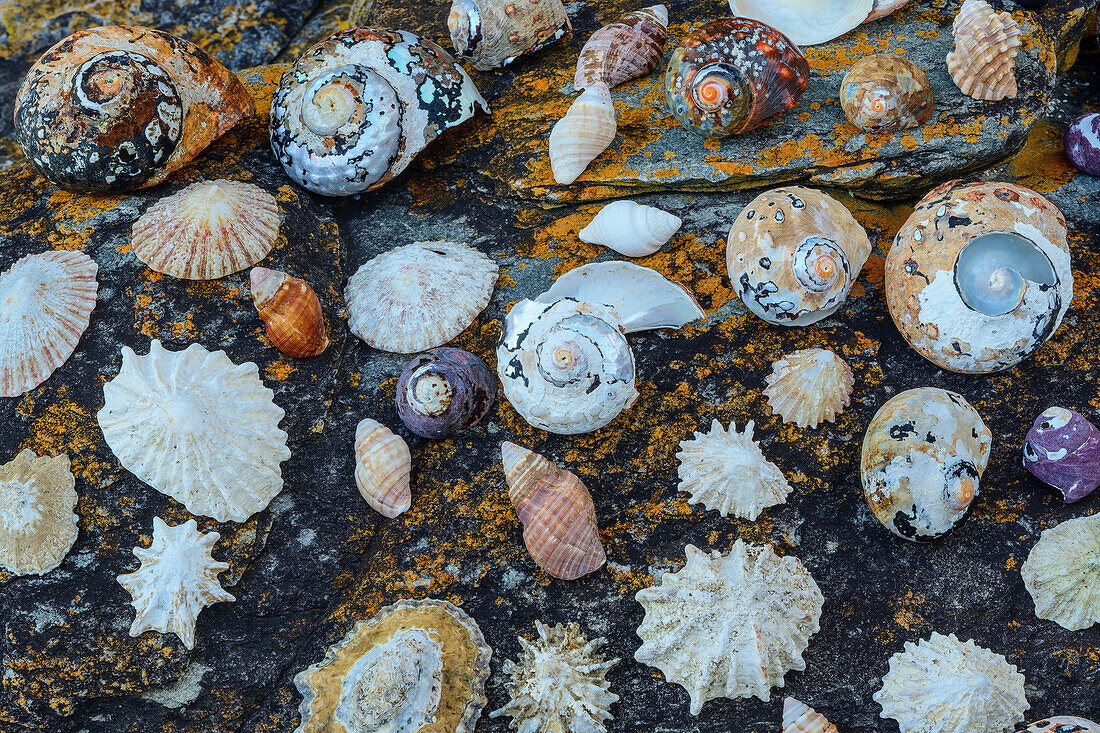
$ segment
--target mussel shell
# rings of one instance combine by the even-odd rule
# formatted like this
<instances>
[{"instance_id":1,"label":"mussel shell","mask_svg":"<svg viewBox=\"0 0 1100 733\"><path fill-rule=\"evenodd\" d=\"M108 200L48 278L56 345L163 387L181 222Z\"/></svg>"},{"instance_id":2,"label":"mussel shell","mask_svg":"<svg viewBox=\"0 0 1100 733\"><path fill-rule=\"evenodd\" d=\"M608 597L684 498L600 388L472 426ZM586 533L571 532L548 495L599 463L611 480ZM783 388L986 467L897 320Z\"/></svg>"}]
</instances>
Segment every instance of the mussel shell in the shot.
<instances>
[{"instance_id":1,"label":"mussel shell","mask_svg":"<svg viewBox=\"0 0 1100 733\"><path fill-rule=\"evenodd\" d=\"M875 132L889 132L923 125L931 118L935 107L934 93L927 75L922 68L903 56L895 54L875 54L859 59L849 70L841 83L840 98L841 105L849 122L863 130Z\"/></svg>"},{"instance_id":2,"label":"mussel shell","mask_svg":"<svg viewBox=\"0 0 1100 733\"><path fill-rule=\"evenodd\" d=\"M396 390L396 404L398 415L411 432L429 439L439 439L461 434L476 425L489 411L496 397L496 378L483 360L468 351L451 347L440 347L428 351L411 360L400 375Z\"/></svg>"}]
</instances>

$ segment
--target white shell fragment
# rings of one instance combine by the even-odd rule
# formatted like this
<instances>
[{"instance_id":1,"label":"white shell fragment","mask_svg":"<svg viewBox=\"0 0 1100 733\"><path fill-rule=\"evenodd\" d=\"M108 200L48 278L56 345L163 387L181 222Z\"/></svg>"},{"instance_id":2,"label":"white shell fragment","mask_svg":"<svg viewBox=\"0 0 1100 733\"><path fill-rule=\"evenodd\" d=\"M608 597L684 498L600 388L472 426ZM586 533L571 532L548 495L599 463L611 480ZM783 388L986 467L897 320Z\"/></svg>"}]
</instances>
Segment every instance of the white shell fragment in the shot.
<instances>
[{"instance_id":1,"label":"white shell fragment","mask_svg":"<svg viewBox=\"0 0 1100 733\"><path fill-rule=\"evenodd\" d=\"M411 469L411 454L405 441L382 424L370 418L364 418L357 426L355 438L355 453L356 459L355 478L358 489L371 508L388 518L394 518L409 509L411 505L410 473Z\"/></svg>"},{"instance_id":2,"label":"white shell fragment","mask_svg":"<svg viewBox=\"0 0 1100 733\"><path fill-rule=\"evenodd\" d=\"M780 31L798 46L822 44L839 37L854 29L867 20L875 6L874 0L728 0L733 15L761 21Z\"/></svg>"},{"instance_id":3,"label":"white shell fragment","mask_svg":"<svg viewBox=\"0 0 1100 733\"><path fill-rule=\"evenodd\" d=\"M433 242L418 242L388 251L368 261L349 279L345 291L350 330L369 345L380 350L402 354L419 352L445 344L456 337L473 322L489 302L499 271L495 260L467 245L440 240Z\"/></svg>"},{"instance_id":4,"label":"white shell fragment","mask_svg":"<svg viewBox=\"0 0 1100 733\"><path fill-rule=\"evenodd\" d=\"M155 339L148 354L140 357L124 345L122 366L117 377L104 385L105 404L97 416L106 441L123 466L147 484L182 503L190 512L222 521L242 521L264 508L283 487L280 464L290 457L286 433L277 427L285 412L273 402L273 392L262 384L255 363L234 364L223 351L209 352L197 343L180 352L169 352Z\"/></svg>"},{"instance_id":5,"label":"white shell fragment","mask_svg":"<svg viewBox=\"0 0 1100 733\"><path fill-rule=\"evenodd\" d=\"M795 557L778 557L770 546L748 545L738 538L729 554L706 553L690 545L686 546L687 565L676 573L664 573L659 585L638 591L634 598L645 608L645 617L637 632L643 643L634 656L637 661L659 668L668 682L683 685L690 697L690 714L698 715L706 701L720 697L734 698L754 696L768 702L771 687L783 685L786 672L806 669L802 654L818 627L824 598L806 568Z\"/></svg>"},{"instance_id":6,"label":"white shell fragment","mask_svg":"<svg viewBox=\"0 0 1100 733\"><path fill-rule=\"evenodd\" d=\"M676 457L679 461L679 490L691 493L689 504L703 503L708 510L717 510L724 517L729 514L752 521L756 519L764 508L785 502L792 489L779 468L765 458L759 446L753 439L754 422L749 420L742 434L732 423L728 432L717 420L713 420L710 433L695 432L694 439L682 441Z\"/></svg>"},{"instance_id":7,"label":"white shell fragment","mask_svg":"<svg viewBox=\"0 0 1100 733\"><path fill-rule=\"evenodd\" d=\"M600 81L589 86L572 104L564 117L555 124L549 137L549 156L553 177L558 184L571 184L583 173L590 163L608 148L616 136L617 122L608 86Z\"/></svg>"},{"instance_id":8,"label":"white shell fragment","mask_svg":"<svg viewBox=\"0 0 1100 733\"><path fill-rule=\"evenodd\" d=\"M73 545L78 535L77 518L74 511L78 498L68 456L39 457L30 450L23 450L10 462L0 466L0 567L16 575L34 574L42 575L58 567Z\"/></svg>"},{"instance_id":9,"label":"white shell fragment","mask_svg":"<svg viewBox=\"0 0 1100 733\"><path fill-rule=\"evenodd\" d=\"M785 422L792 422L801 427L816 427L823 421L833 422L836 418L850 403L850 396L854 386L854 376L849 366L835 353L827 349L812 348L797 351L783 357L774 363L772 373L766 378L767 386L764 392L772 412L781 416Z\"/></svg>"},{"instance_id":10,"label":"white shell fragment","mask_svg":"<svg viewBox=\"0 0 1100 733\"><path fill-rule=\"evenodd\" d=\"M153 517L153 541L149 548L134 547L133 552L142 563L137 571L117 577L118 582L131 594L136 616L129 632L130 636L137 636L148 630L176 634L186 648L193 649L196 618L203 608L214 603L237 600L222 588L216 576L230 567L229 564L213 560L212 549L220 537L218 532L203 533L198 531L196 521L192 519L178 526L168 526L160 517Z\"/></svg>"},{"instance_id":11,"label":"white shell fragment","mask_svg":"<svg viewBox=\"0 0 1100 733\"><path fill-rule=\"evenodd\" d=\"M1070 519L1044 531L1021 568L1023 581L1035 604L1035 613L1038 618L1050 620L1071 631L1084 630L1100 622L1100 513L1089 516Z\"/></svg>"},{"instance_id":12,"label":"white shell fragment","mask_svg":"<svg viewBox=\"0 0 1100 733\"><path fill-rule=\"evenodd\" d=\"M603 207L585 228L580 230L578 237L583 242L606 246L627 257L645 257L659 250L681 227L682 221L679 217L654 207L643 205L627 200L613 202Z\"/></svg>"}]
</instances>

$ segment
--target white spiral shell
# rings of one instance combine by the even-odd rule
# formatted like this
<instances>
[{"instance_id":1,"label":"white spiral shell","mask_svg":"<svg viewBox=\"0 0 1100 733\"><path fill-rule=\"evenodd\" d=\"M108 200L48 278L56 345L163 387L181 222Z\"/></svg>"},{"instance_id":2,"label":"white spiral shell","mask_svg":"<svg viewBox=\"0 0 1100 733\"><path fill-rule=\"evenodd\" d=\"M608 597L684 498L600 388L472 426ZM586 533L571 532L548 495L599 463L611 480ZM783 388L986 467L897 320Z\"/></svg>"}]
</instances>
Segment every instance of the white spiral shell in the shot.
<instances>
[{"instance_id":1,"label":"white spiral shell","mask_svg":"<svg viewBox=\"0 0 1100 733\"><path fill-rule=\"evenodd\" d=\"M654 207L642 205L628 200L621 200L604 206L587 226L577 234L583 242L606 246L628 257L644 257L657 251L678 231L682 223L679 217Z\"/></svg>"}]
</instances>

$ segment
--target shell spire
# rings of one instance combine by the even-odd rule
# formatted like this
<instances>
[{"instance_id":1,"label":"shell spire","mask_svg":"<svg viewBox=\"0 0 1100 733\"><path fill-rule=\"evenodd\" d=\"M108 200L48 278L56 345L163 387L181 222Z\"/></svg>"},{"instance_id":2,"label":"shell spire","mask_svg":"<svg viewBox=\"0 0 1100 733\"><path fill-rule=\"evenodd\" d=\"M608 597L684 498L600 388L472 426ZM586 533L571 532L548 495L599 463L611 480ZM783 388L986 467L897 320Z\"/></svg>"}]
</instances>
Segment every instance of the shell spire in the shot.
<instances>
[{"instance_id":1,"label":"shell spire","mask_svg":"<svg viewBox=\"0 0 1100 733\"><path fill-rule=\"evenodd\" d=\"M355 452L356 458L355 479L360 492L371 508L388 518L393 519L411 507L410 475L411 471L411 454L405 441L380 423L370 418L364 418L357 426L355 440Z\"/></svg>"},{"instance_id":2,"label":"shell spire","mask_svg":"<svg viewBox=\"0 0 1100 733\"><path fill-rule=\"evenodd\" d=\"M254 267L250 273L250 291L257 310L265 324L267 336L275 347L288 356L299 358L305 358L320 355L330 344L320 303L313 289L303 280L292 277L283 272L262 267Z\"/></svg>"},{"instance_id":3,"label":"shell spire","mask_svg":"<svg viewBox=\"0 0 1100 733\"><path fill-rule=\"evenodd\" d=\"M979 100L996 101L1017 95L1018 89L1014 71L1014 60L1021 46L1019 26L1007 11L996 12L985 0L965 0L953 24L955 48L947 57L948 69L955 83L964 94Z\"/></svg>"},{"instance_id":4,"label":"shell spire","mask_svg":"<svg viewBox=\"0 0 1100 733\"><path fill-rule=\"evenodd\" d=\"M824 716L817 712L812 708L792 697L787 697L784 702L783 717L783 733L838 733L837 728Z\"/></svg>"},{"instance_id":5,"label":"shell spire","mask_svg":"<svg viewBox=\"0 0 1100 733\"><path fill-rule=\"evenodd\" d=\"M595 83L601 82L612 88L626 81L649 74L660 64L663 54L663 46L667 39L668 11L664 5L655 5L643 9L627 13L617 21L599 29L590 36L582 49L578 58L574 83L575 89L582 90Z\"/></svg>"},{"instance_id":6,"label":"shell spire","mask_svg":"<svg viewBox=\"0 0 1100 733\"><path fill-rule=\"evenodd\" d=\"M616 137L617 121L608 86L600 81L588 86L569 108L564 117L555 124L549 137L549 156L553 177L558 184L571 184L585 171L589 164L607 149Z\"/></svg>"}]
</instances>

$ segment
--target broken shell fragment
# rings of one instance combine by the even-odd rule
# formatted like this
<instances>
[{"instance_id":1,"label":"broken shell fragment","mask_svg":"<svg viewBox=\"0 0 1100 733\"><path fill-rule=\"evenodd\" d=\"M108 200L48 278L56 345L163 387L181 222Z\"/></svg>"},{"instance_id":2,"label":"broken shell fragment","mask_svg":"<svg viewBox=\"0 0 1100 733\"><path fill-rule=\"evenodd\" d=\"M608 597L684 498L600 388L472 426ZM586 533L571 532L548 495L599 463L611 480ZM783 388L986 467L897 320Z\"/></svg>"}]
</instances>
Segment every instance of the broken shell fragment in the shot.
<instances>
[{"instance_id":1,"label":"broken shell fragment","mask_svg":"<svg viewBox=\"0 0 1100 733\"><path fill-rule=\"evenodd\" d=\"M588 86L569 108L565 116L554 125L549 136L549 156L552 174L558 184L571 184L585 171L589 164L607 149L616 137L617 127L615 112L607 85L599 81Z\"/></svg>"},{"instance_id":2,"label":"broken shell fragment","mask_svg":"<svg viewBox=\"0 0 1100 733\"><path fill-rule=\"evenodd\" d=\"M399 378L396 389L396 403L398 415L402 421L413 433L429 439L439 439L461 434L478 424L491 408L496 395L496 378L483 360L471 353L457 348L439 347L417 356L406 365Z\"/></svg>"},{"instance_id":3,"label":"broken shell fragment","mask_svg":"<svg viewBox=\"0 0 1100 733\"><path fill-rule=\"evenodd\" d=\"M1050 407L1038 417L1027 435L1023 450L1023 466L1041 480L1061 491L1067 503L1079 501L1100 486L1100 430L1078 412L1058 407Z\"/></svg>"},{"instance_id":4,"label":"broken shell fragment","mask_svg":"<svg viewBox=\"0 0 1100 733\"><path fill-rule=\"evenodd\" d=\"M854 377L848 364L833 352L825 349L812 348L797 351L783 357L774 363L772 373L766 378L767 386L764 392L772 412L781 416L785 422L792 422L801 427L816 427L823 421L833 422L849 403L854 384Z\"/></svg>"},{"instance_id":5,"label":"broken shell fragment","mask_svg":"<svg viewBox=\"0 0 1100 733\"><path fill-rule=\"evenodd\" d=\"M306 358L320 355L329 345L324 316L320 303L313 289L303 280L292 277L283 272L255 266L250 273L250 289L254 304L265 324L267 335L273 345L286 355L297 358Z\"/></svg>"},{"instance_id":6,"label":"broken shell fragment","mask_svg":"<svg viewBox=\"0 0 1100 733\"><path fill-rule=\"evenodd\" d=\"M874 8L874 0L728 0L733 15L760 21L774 28L799 46L810 46L825 43L847 33L866 21Z\"/></svg>"},{"instance_id":7,"label":"broken shell fragment","mask_svg":"<svg viewBox=\"0 0 1100 733\"><path fill-rule=\"evenodd\" d=\"M782 723L783 729L782 733L838 733L837 728L822 715L818 713L812 708L791 697L787 697L784 702L783 719Z\"/></svg>"},{"instance_id":8,"label":"broken shell fragment","mask_svg":"<svg viewBox=\"0 0 1100 733\"><path fill-rule=\"evenodd\" d=\"M862 130L870 132L892 132L922 125L930 120L935 108L935 99L931 82L922 68L902 55L882 53L866 56L856 61L845 75L840 88L840 103L848 121Z\"/></svg>"},{"instance_id":9,"label":"broken shell fragment","mask_svg":"<svg viewBox=\"0 0 1100 733\"><path fill-rule=\"evenodd\" d=\"M1035 604L1035 613L1038 618L1051 620L1071 631L1084 630L1100 622L1100 594L1096 590L1100 585L1100 514L1068 520L1042 532L1040 539L1032 549L1021 569L1022 579Z\"/></svg>"},{"instance_id":10,"label":"broken shell fragment","mask_svg":"<svg viewBox=\"0 0 1100 733\"><path fill-rule=\"evenodd\" d=\"M1040 720L1030 724L1025 728L1019 729L1019 733L1100 733L1100 724L1075 716L1055 716Z\"/></svg>"},{"instance_id":11,"label":"broken shell fragment","mask_svg":"<svg viewBox=\"0 0 1100 733\"><path fill-rule=\"evenodd\" d=\"M613 88L622 83L648 74L658 67L663 57L663 47L667 38L668 12L664 5L656 5L626 13L618 20L595 31L589 38L579 54L573 88L580 90L599 82Z\"/></svg>"},{"instance_id":12,"label":"broken shell fragment","mask_svg":"<svg viewBox=\"0 0 1100 733\"><path fill-rule=\"evenodd\" d=\"M680 218L657 208L638 204L632 201L625 200L614 202L603 207L586 227L580 230L578 237L582 242L603 245L629 257L645 257L657 251L679 230L682 223Z\"/></svg>"},{"instance_id":13,"label":"broken shell fragment","mask_svg":"<svg viewBox=\"0 0 1100 733\"><path fill-rule=\"evenodd\" d=\"M537 51L565 36L572 28L561 0L453 0L447 19L447 25L454 49L460 58L469 60L474 68L485 71L501 68L515 61L519 56Z\"/></svg>"},{"instance_id":14,"label":"broken shell fragment","mask_svg":"<svg viewBox=\"0 0 1100 733\"><path fill-rule=\"evenodd\" d=\"M0 466L0 567L16 575L43 575L59 566L75 542L78 532L77 517L74 511L78 498L68 456L40 457L29 450L23 450L11 461Z\"/></svg>"},{"instance_id":15,"label":"broken shell fragment","mask_svg":"<svg viewBox=\"0 0 1100 733\"><path fill-rule=\"evenodd\" d=\"M393 519L411 507L410 475L411 471L411 454L405 441L374 419L366 418L358 422L355 439L355 453L356 459L355 478L358 489L371 508L388 518Z\"/></svg>"},{"instance_id":16,"label":"broken shell fragment","mask_svg":"<svg viewBox=\"0 0 1100 733\"><path fill-rule=\"evenodd\" d=\"M952 26L955 48L947 57L948 70L957 87L966 95L978 100L999 101L1007 97L1016 97L1018 90L1014 70L1014 61L1022 43L1018 24L1008 11L997 12L984 0L964 0Z\"/></svg>"}]
</instances>

